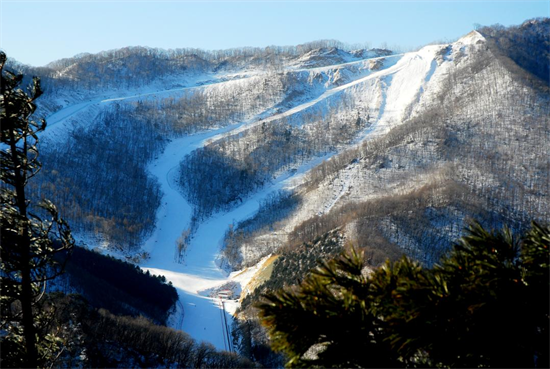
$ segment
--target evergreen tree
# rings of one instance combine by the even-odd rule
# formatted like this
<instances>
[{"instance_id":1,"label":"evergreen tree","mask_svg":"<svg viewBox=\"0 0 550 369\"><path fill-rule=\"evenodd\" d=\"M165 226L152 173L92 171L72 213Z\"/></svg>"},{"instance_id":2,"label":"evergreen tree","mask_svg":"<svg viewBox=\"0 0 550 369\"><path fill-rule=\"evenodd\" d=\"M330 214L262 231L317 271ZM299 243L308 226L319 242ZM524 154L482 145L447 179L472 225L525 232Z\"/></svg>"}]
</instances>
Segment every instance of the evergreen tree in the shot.
<instances>
[{"instance_id":1,"label":"evergreen tree","mask_svg":"<svg viewBox=\"0 0 550 369\"><path fill-rule=\"evenodd\" d=\"M549 367L549 262L550 228L534 224L522 239L515 238L507 228L500 232L489 232L475 223L440 263L432 268L426 268L406 257L394 263L389 262L367 275L365 257L353 250L317 268L298 286L265 295L266 301L260 304L260 316L270 335L274 349L284 352L289 357L288 366L352 367L411 366L485 367Z\"/></svg>"},{"instance_id":2,"label":"evergreen tree","mask_svg":"<svg viewBox=\"0 0 550 369\"><path fill-rule=\"evenodd\" d=\"M289 358L287 365L293 367L365 367L372 366L377 367L396 366L397 362L388 350L389 346L379 335L376 328L377 318L372 307L374 303L369 292L370 281L363 272L365 265L363 255L352 250L335 259L321 264L296 288L287 289L266 295L267 301L259 306L262 323L267 326L274 350L284 352Z\"/></svg>"},{"instance_id":3,"label":"evergreen tree","mask_svg":"<svg viewBox=\"0 0 550 369\"><path fill-rule=\"evenodd\" d=\"M0 216L1 228L0 262L1 288L0 306L2 335L2 366L14 366L35 367L44 363L54 354L57 339L51 335L41 336L40 325L47 319L37 306L45 291L47 282L59 275L63 266L54 260L54 255L70 250L74 244L69 227L58 215L56 207L47 199L35 205L31 203L26 188L29 180L39 172L40 166L37 147L38 133L45 129L47 123L42 119L38 122L30 119L36 108L35 101L42 93L39 79L34 77L28 88L28 93L19 88L24 77L4 70L6 55L0 51L1 92L0 102L1 136L2 147L0 159L2 185L0 195L1 212Z\"/></svg>"}]
</instances>

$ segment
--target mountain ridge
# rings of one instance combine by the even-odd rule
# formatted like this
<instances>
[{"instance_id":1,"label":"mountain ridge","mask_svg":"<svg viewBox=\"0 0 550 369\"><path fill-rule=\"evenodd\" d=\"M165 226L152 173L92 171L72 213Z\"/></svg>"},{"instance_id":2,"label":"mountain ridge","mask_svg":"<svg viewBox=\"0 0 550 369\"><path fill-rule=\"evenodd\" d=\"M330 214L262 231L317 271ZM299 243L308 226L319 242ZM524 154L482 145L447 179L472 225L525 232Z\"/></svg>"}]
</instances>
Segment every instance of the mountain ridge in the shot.
<instances>
[{"instance_id":1,"label":"mountain ridge","mask_svg":"<svg viewBox=\"0 0 550 369\"><path fill-rule=\"evenodd\" d=\"M211 73L163 80L138 60L134 67L150 75L137 83L123 69L100 80L96 79L103 67L83 73L80 95L68 97L77 89L70 81L58 82L56 91L41 105L54 123L44 135L41 149L46 169L32 186L36 197L46 196L57 202L74 226L77 235L91 246L119 256L140 254L142 266L173 281L189 317L183 327L195 338L208 340L221 348L224 342L212 335L216 322L205 322L220 310L199 292L235 280L225 272L252 266L272 253L315 242L338 228L340 247L347 242L365 246L370 253L373 266L402 252L430 265L474 215L493 227L506 222L521 230L529 219L548 219L548 164L544 162L544 142L548 142L548 93L525 78L520 66L510 68L483 34L474 30L454 43L427 46L415 52L378 56L349 62L331 48L308 50L307 58L261 63L256 60L248 69L240 54L235 56L237 70L227 64ZM170 211L174 198L182 195L186 204ZM326 257L321 248L312 248L311 259ZM543 153L533 153L532 147L542 147ZM125 76L121 81L111 78L119 73ZM243 291L248 280L238 281ZM230 303L231 313L238 305ZM56 78L46 76L45 83Z\"/></svg>"}]
</instances>

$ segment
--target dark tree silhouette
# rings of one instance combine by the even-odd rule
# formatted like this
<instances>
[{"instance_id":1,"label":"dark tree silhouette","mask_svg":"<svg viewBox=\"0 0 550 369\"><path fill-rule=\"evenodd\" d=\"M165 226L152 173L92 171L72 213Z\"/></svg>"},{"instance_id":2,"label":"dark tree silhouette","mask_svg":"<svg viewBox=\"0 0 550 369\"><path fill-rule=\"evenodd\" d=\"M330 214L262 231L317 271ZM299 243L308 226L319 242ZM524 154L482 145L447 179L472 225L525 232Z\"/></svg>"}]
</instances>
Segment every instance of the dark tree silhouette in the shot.
<instances>
[{"instance_id":1,"label":"dark tree silhouette","mask_svg":"<svg viewBox=\"0 0 550 369\"><path fill-rule=\"evenodd\" d=\"M549 367L549 342L548 327L549 311L550 227L542 227L536 224L519 240L506 228L500 232L488 232L476 223L469 227L469 234L461 238L447 256L443 257L438 265L429 269L406 257L394 263L390 262L370 273L366 272L365 256L353 249L331 261L322 263L298 286L265 295L266 300L259 305L261 319L268 329L274 349L288 354L288 366L345 367L425 366L436 367Z\"/></svg>"},{"instance_id":2,"label":"dark tree silhouette","mask_svg":"<svg viewBox=\"0 0 550 369\"><path fill-rule=\"evenodd\" d=\"M27 183L40 169L36 144L38 140L37 134L45 129L46 125L45 121L36 122L30 119L36 108L35 101L42 93L39 79L34 77L26 93L19 87L24 77L4 70L6 55L0 52L1 91L0 100L1 137L2 147L0 159L2 186L0 196L1 211L0 215L1 229L1 306L2 330L7 333L2 335L2 366L12 365L16 366L35 367L46 361L55 349L55 337L38 337L37 325L40 321L41 314L35 306L45 291L47 282L60 274L62 265L54 261L53 257L57 252L70 250L74 244L69 227L58 215L56 207L49 200L43 200L40 204L32 205L25 191Z\"/></svg>"}]
</instances>

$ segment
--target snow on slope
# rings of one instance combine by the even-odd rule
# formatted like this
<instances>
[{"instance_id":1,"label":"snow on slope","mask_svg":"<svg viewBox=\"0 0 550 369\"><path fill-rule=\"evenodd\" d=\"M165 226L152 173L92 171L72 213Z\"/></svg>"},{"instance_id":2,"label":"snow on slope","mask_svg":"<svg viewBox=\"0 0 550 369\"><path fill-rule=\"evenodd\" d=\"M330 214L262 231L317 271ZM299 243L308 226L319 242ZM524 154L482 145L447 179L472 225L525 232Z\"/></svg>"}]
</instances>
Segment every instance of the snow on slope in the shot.
<instances>
[{"instance_id":1,"label":"snow on slope","mask_svg":"<svg viewBox=\"0 0 550 369\"><path fill-rule=\"evenodd\" d=\"M377 119L372 126L360 134L355 142L359 144L364 140L378 135L382 135L405 120L419 114L427 105L435 103L433 97L445 88L443 81L451 70L457 68L457 64L465 62L468 56L478 48L484 48L484 39L479 33L474 32L450 45L438 45L428 46L416 52L407 53L393 66L342 87L351 93L357 94L365 100L371 99L378 113ZM272 244L283 244L286 240L286 235L297 225L313 216L330 212L332 208L350 201L363 201L376 194L384 193L389 194L402 192L405 186L409 190L423 185L430 179L420 175L412 181L399 185L388 187L387 183L374 183L366 178L363 166L352 161L344 170L340 171L336 177L327 179L317 188L301 196L302 203L287 219L279 222L280 226L267 234L261 234L243 244L241 249L248 263L263 257L263 253L255 254L250 250L263 250L260 252L273 252Z\"/></svg>"},{"instance_id":2,"label":"snow on slope","mask_svg":"<svg viewBox=\"0 0 550 369\"><path fill-rule=\"evenodd\" d=\"M164 275L177 289L184 308L185 317L181 329L190 334L193 338L210 342L220 349L225 349L220 314L220 306L218 300L201 295L200 291L224 284L233 279L244 286L248 281L242 277L236 278L228 277L218 266L220 246L228 226L234 222L251 217L258 209L261 201L274 191L290 186L290 180L302 174L313 166L319 163L322 158L317 159L302 166L292 177L288 174L281 175L269 186L259 191L249 198L241 205L228 212L215 214L199 226L186 253L184 263L180 264L175 261L176 240L189 223L192 211L190 206L177 190L170 175L173 170L177 168L182 157L198 147L209 137L231 128L227 127L221 130L216 130L175 140L168 146L162 156L150 165L150 171L160 182L164 194L161 207L158 211L155 231L143 248L150 253L150 258L141 265L155 275ZM229 312L234 312L236 308L235 302L228 302L226 307ZM177 322L178 318L171 320Z\"/></svg>"},{"instance_id":3,"label":"snow on slope","mask_svg":"<svg viewBox=\"0 0 550 369\"><path fill-rule=\"evenodd\" d=\"M198 76L187 80L188 86L175 88L163 89L156 85L120 91L96 92L94 96L88 96L83 100L81 95L71 104L67 98L54 98L54 105L63 104L70 104L47 117L48 129L41 135L54 142L61 142L67 133L83 122L92 122L100 110L100 105L116 102L172 97L176 98L186 91L207 88L215 88L221 91L226 90L230 91L233 85L238 84L247 79L252 79L261 75L266 75L263 71L253 70L239 73ZM310 79L324 75L328 75L325 88L330 87L342 69L352 67L353 72L349 75L347 79L357 78L369 73L369 64L386 58L384 57L375 57L370 59L358 60L340 65L332 65L310 69L290 69L294 74L306 73ZM391 60L400 56L400 54L390 56ZM312 104L303 106L300 110ZM178 84L174 80L171 84ZM269 119L281 118L280 116ZM329 95L325 95L321 100ZM89 94L94 95L93 91Z\"/></svg>"},{"instance_id":4,"label":"snow on slope","mask_svg":"<svg viewBox=\"0 0 550 369\"><path fill-rule=\"evenodd\" d=\"M440 88L434 81L440 80L443 68L438 65L442 62L438 58L445 46L428 46L416 52L386 57L379 71L363 71L365 76L326 91L307 102L269 118L260 116L243 123L173 140L159 157L149 165L149 172L159 180L163 194L161 205L157 212L156 227L153 234L144 244L143 249L149 252L150 258L142 263L142 267L156 274L164 275L178 290L180 302L170 323L176 328L182 329L196 339L210 342L220 349L225 348L219 304L217 300L201 295L199 291L219 286L233 280L245 287L247 280L242 274L237 278L238 272L228 276L218 267L220 246L228 226L252 216L258 210L260 201L274 191L299 185L305 172L333 154L313 160L303 165L295 172L282 174L271 183L246 199L242 204L227 212L215 214L199 225L189 245L183 265L175 262L176 240L189 226L192 211L191 206L178 192L174 174L182 158L187 154L211 141L241 132L260 123L259 118L270 120L293 116L344 91L364 96L367 104L375 105L377 113L372 127L362 132L356 143L374 134L382 134L414 113L428 90ZM49 118L50 126L46 134L56 136L68 130L71 119L94 110L89 108L100 104L127 99L136 99L163 93L170 94L176 90L168 90L163 92L150 92L117 98L91 100L64 109ZM320 199L308 201L297 216L302 220L315 213L329 211L350 188L357 171L350 171L348 177L347 173L334 191L319 192ZM453 47L460 48L477 41L475 34L470 40L462 40ZM230 302L226 305L229 311L235 311L236 302ZM335 66L316 68L311 72L317 73ZM346 63L356 66L365 61ZM179 90L198 87L186 87ZM449 57L446 62L453 62Z\"/></svg>"},{"instance_id":5,"label":"snow on slope","mask_svg":"<svg viewBox=\"0 0 550 369\"><path fill-rule=\"evenodd\" d=\"M67 133L73 128L86 122L92 122L100 110L100 105L123 101L132 101L172 96L176 97L185 91L204 88L208 86L228 83L224 81L213 80L203 84L179 88L163 90L157 90L154 88L141 88L137 90L129 90L124 92L122 97L112 97L113 93L109 93L105 94L101 97L95 97L83 102L70 105L48 116L46 120L48 125L46 131L42 133L42 137L46 138L50 141L58 142L62 141Z\"/></svg>"},{"instance_id":6,"label":"snow on slope","mask_svg":"<svg viewBox=\"0 0 550 369\"><path fill-rule=\"evenodd\" d=\"M152 237L147 241L145 249L150 250L151 258L142 265L155 274L161 274L171 281L178 290L185 309L185 315L182 328L194 338L211 342L218 348L223 348L224 344L218 302L214 299L201 295L199 291L224 284L235 276L226 276L216 263L224 235L229 225L251 217L258 210L260 201L270 193L279 189L300 183L299 176L326 157L317 159L300 167L296 173L283 175L247 199L239 206L227 212L215 214L199 226L191 242L183 265L174 261L175 244L177 239L190 220L191 208L170 183L169 173L178 165L180 158L194 149L199 141L208 142L241 132L261 122L253 119L248 123L226 129L180 139L173 142L153 165L151 172L162 182L162 189L165 194L157 219L157 229ZM293 115L328 98L336 93L362 85L372 88L381 86L371 81L381 81L384 91L384 98L375 130L384 131L404 117L407 107L418 100L418 96L425 87L434 71L434 59L441 46L431 46L414 53L387 58L385 68L354 81L327 91L320 96L306 103L266 119L268 121ZM346 191L349 187L348 180L344 179L341 191ZM242 278L238 281L245 287L247 280ZM340 195L324 210L328 211ZM235 303L230 303L232 311L235 307Z\"/></svg>"},{"instance_id":7,"label":"snow on slope","mask_svg":"<svg viewBox=\"0 0 550 369\"><path fill-rule=\"evenodd\" d=\"M395 69L400 62L401 55L397 55L384 58L375 58L378 59L384 60L383 65L384 69L380 71L372 73L367 73L367 76L354 80L344 85L327 90L319 96L315 97L304 103L287 110L281 113L266 117L260 117L263 119L251 120L250 122L228 132L214 136L208 141L209 143L223 138L241 133L249 129L259 125L284 118L293 116L321 102L325 101L332 96L357 85L363 84L368 81L376 81L377 78L388 75L395 72ZM317 68L316 72L327 71L334 68L334 66L326 67Z\"/></svg>"}]
</instances>

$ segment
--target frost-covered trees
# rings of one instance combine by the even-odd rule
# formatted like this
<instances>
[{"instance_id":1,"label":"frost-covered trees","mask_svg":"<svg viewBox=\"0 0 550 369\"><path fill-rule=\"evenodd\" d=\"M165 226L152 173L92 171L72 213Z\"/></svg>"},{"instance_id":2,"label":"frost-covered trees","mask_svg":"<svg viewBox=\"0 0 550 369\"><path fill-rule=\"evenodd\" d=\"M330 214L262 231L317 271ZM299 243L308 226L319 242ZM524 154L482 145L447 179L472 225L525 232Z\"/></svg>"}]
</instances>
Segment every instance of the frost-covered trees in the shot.
<instances>
[{"instance_id":1,"label":"frost-covered trees","mask_svg":"<svg viewBox=\"0 0 550 369\"><path fill-rule=\"evenodd\" d=\"M335 150L349 143L356 137L358 132L366 128L368 123L360 119L361 115L353 100L345 95L333 101L328 101L296 113L290 118L285 117L283 113L264 120L260 120L244 132L223 137L191 153L180 163L180 181L184 194L196 207L199 217L207 216L212 212L222 210L240 202L252 191L266 184L279 174L295 168L309 160Z\"/></svg>"},{"instance_id":2,"label":"frost-covered trees","mask_svg":"<svg viewBox=\"0 0 550 369\"><path fill-rule=\"evenodd\" d=\"M80 127L71 132L65 145L44 145L42 151L42 159L47 167L31 184L34 196L46 196L55 199L75 230L92 234L98 234L110 243L113 248L124 249L132 249L142 241L142 237L153 229L156 209L160 203L160 193L159 186L146 172L147 162L153 159L164 146L166 142L152 120L132 114L134 110L116 106L102 114L89 128Z\"/></svg>"},{"instance_id":3,"label":"frost-covered trees","mask_svg":"<svg viewBox=\"0 0 550 369\"><path fill-rule=\"evenodd\" d=\"M42 93L39 78L34 78L26 93L20 87L23 77L4 70L6 55L0 51L1 93L0 97L1 141L2 145L1 158L1 173L0 212L1 234L0 253L1 294L0 301L2 337L1 338L2 366L34 367L53 363L57 348L56 336L52 335L41 335L39 325L46 323L47 317L39 308L38 304L46 289L46 284L61 273L59 258L54 257L70 251L74 243L67 223L60 218L56 207L48 200L43 200L39 203L31 202L27 189L28 181L37 174L41 167L36 146L38 139L37 134L45 129L46 121L35 122L31 117L36 108L35 101Z\"/></svg>"}]
</instances>

